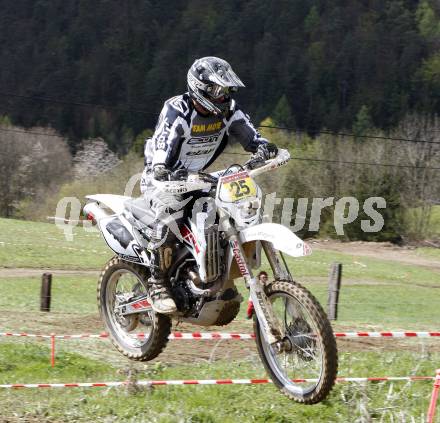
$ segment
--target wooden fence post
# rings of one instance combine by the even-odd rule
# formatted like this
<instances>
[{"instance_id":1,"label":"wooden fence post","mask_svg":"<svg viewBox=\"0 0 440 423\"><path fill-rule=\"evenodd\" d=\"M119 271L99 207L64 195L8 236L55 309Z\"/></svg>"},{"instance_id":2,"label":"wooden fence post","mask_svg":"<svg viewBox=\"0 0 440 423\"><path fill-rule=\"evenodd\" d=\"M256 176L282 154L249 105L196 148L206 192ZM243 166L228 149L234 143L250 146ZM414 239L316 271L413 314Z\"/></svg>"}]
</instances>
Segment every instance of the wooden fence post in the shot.
<instances>
[{"instance_id":1,"label":"wooden fence post","mask_svg":"<svg viewBox=\"0 0 440 423\"><path fill-rule=\"evenodd\" d=\"M333 263L331 267L329 276L328 295L328 302L327 306L328 310L327 313L329 320L337 320L339 293L341 285L342 268L342 264L338 263Z\"/></svg>"},{"instance_id":2,"label":"wooden fence post","mask_svg":"<svg viewBox=\"0 0 440 423\"><path fill-rule=\"evenodd\" d=\"M40 311L44 311L49 312L50 310L51 296L51 292L52 274L48 273L44 273L42 276L42 280L40 296Z\"/></svg>"}]
</instances>

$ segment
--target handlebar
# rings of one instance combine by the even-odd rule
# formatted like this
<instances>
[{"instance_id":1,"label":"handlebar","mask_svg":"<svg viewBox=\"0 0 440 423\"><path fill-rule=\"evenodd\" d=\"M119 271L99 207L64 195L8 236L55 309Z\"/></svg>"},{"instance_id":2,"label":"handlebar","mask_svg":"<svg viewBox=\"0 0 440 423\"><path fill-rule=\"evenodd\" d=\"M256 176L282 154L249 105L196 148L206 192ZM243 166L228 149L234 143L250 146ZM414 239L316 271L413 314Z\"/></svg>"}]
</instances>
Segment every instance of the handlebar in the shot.
<instances>
[{"instance_id":1,"label":"handlebar","mask_svg":"<svg viewBox=\"0 0 440 423\"><path fill-rule=\"evenodd\" d=\"M225 169L220 171L209 173L199 172L195 174L189 174L187 180L180 180L160 181L153 179L153 185L162 191L177 194L181 194L198 190L210 190L212 186L217 184L219 179L226 171ZM251 177L254 177L268 171L273 170L287 163L290 159L290 154L287 150L279 149L276 158L265 161L257 161L262 165L254 168L249 163L258 164L252 158L245 163L245 168Z\"/></svg>"},{"instance_id":2,"label":"handlebar","mask_svg":"<svg viewBox=\"0 0 440 423\"><path fill-rule=\"evenodd\" d=\"M290 154L288 150L283 149L279 149L276 158L265 161L263 165L259 167L253 169L249 169L249 175L253 177L259 175L268 171L273 170L283 165L287 164L290 159Z\"/></svg>"},{"instance_id":3,"label":"handlebar","mask_svg":"<svg viewBox=\"0 0 440 423\"><path fill-rule=\"evenodd\" d=\"M208 182L212 184L217 184L219 178L209 173L202 172L198 172L198 177L199 175L200 179L206 182Z\"/></svg>"}]
</instances>

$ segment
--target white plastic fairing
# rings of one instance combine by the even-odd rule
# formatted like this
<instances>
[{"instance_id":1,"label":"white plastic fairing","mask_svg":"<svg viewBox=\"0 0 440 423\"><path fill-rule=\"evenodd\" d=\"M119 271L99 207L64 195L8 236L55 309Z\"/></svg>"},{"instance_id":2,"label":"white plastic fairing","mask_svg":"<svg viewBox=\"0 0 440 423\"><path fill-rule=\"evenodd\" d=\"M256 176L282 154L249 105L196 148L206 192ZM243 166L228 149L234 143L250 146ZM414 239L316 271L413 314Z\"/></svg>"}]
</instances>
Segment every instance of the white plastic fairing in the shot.
<instances>
[{"instance_id":1,"label":"white plastic fairing","mask_svg":"<svg viewBox=\"0 0 440 423\"><path fill-rule=\"evenodd\" d=\"M86 196L86 198L103 204L112 210L117 214L122 214L125 208L124 203L128 200L132 198L132 197L118 195L106 194L98 194L96 195L92 195Z\"/></svg>"},{"instance_id":2,"label":"white plastic fairing","mask_svg":"<svg viewBox=\"0 0 440 423\"><path fill-rule=\"evenodd\" d=\"M258 240L267 241L273 244L274 248L287 254L293 257L298 257L310 255L312 251L309 245L303 241L287 228L279 224L269 223L265 223L258 225L243 229L240 233L240 238L242 243Z\"/></svg>"},{"instance_id":3,"label":"white plastic fairing","mask_svg":"<svg viewBox=\"0 0 440 423\"><path fill-rule=\"evenodd\" d=\"M143 248L139 245L133 236L117 216L108 216L100 219L98 225L109 247L122 258L129 261L148 264L148 259L143 252Z\"/></svg>"}]
</instances>

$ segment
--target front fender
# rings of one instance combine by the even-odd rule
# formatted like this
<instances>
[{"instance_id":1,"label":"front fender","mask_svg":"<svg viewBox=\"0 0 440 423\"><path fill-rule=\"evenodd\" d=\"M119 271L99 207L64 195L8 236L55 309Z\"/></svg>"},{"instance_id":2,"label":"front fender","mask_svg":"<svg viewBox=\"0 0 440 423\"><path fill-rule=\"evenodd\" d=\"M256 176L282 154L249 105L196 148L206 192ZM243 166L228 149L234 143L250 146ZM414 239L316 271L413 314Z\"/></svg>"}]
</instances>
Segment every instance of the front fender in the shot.
<instances>
[{"instance_id":1,"label":"front fender","mask_svg":"<svg viewBox=\"0 0 440 423\"><path fill-rule=\"evenodd\" d=\"M287 228L279 224L271 223L265 223L247 228L240 232L240 239L242 243L259 240L271 242L273 244L274 248L293 257L298 257L310 255L312 252L311 247L303 241Z\"/></svg>"}]
</instances>

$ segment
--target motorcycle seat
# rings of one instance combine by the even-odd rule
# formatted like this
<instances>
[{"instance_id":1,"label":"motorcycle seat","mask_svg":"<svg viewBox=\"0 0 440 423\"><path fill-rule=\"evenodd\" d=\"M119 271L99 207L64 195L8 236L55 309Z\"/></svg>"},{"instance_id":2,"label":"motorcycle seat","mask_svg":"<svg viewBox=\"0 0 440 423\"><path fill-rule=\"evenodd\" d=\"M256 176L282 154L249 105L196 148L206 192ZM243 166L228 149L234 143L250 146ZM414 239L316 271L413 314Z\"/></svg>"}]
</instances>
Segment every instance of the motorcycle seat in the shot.
<instances>
[{"instance_id":1,"label":"motorcycle seat","mask_svg":"<svg viewBox=\"0 0 440 423\"><path fill-rule=\"evenodd\" d=\"M125 208L130 211L134 218L141 222L147 226L151 226L155 222L156 218L155 213L151 210L150 206L147 202L143 197L139 197L139 198L127 200L124 204Z\"/></svg>"}]
</instances>

